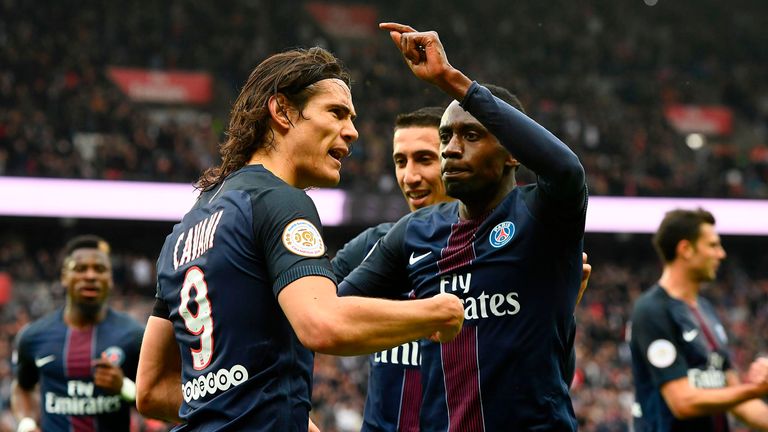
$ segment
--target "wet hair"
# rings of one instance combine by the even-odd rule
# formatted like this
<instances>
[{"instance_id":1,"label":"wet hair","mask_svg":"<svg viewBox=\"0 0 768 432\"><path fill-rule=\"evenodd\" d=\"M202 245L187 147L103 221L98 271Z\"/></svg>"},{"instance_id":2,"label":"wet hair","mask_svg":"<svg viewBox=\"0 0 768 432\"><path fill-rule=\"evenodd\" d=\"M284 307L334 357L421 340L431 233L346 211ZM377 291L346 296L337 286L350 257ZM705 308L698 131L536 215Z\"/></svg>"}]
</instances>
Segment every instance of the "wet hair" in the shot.
<instances>
[{"instance_id":1,"label":"wet hair","mask_svg":"<svg viewBox=\"0 0 768 432\"><path fill-rule=\"evenodd\" d=\"M526 112L521 102L517 96L505 88L497 85L491 84L480 84L485 87L495 96L507 103L521 112L526 113Z\"/></svg>"},{"instance_id":2,"label":"wet hair","mask_svg":"<svg viewBox=\"0 0 768 432\"><path fill-rule=\"evenodd\" d=\"M291 107L285 107L278 104L279 110L284 113L289 109L295 109L301 116L309 99L317 93L317 82L327 79L338 79L351 87L350 76L343 64L331 52L319 47L314 47L309 49L293 49L270 56L254 68L231 109L229 125L226 132L227 138L219 147L221 164L206 170L198 180L196 185L198 189L206 190L219 183L228 175L246 165L254 152L261 148L273 145L274 135L269 126L270 116L268 104L271 97L281 94Z\"/></svg>"},{"instance_id":3,"label":"wet hair","mask_svg":"<svg viewBox=\"0 0 768 432\"><path fill-rule=\"evenodd\" d=\"M66 259L75 251L81 249L97 249L109 255L111 249L109 243L101 237L94 235L80 235L69 240L64 247L64 255Z\"/></svg>"},{"instance_id":4,"label":"wet hair","mask_svg":"<svg viewBox=\"0 0 768 432\"><path fill-rule=\"evenodd\" d=\"M441 119L444 112L444 108L438 107L424 107L414 111L397 115L395 122L395 130L403 128L416 127L430 127L439 128Z\"/></svg>"},{"instance_id":5,"label":"wet hair","mask_svg":"<svg viewBox=\"0 0 768 432\"><path fill-rule=\"evenodd\" d=\"M693 210L678 209L667 212L660 225L653 237L652 241L655 249L661 260L665 263L672 262L676 257L676 249L680 241L685 240L694 243L699 239L701 231L701 225L706 224L715 225L715 218L710 212L700 208Z\"/></svg>"}]
</instances>

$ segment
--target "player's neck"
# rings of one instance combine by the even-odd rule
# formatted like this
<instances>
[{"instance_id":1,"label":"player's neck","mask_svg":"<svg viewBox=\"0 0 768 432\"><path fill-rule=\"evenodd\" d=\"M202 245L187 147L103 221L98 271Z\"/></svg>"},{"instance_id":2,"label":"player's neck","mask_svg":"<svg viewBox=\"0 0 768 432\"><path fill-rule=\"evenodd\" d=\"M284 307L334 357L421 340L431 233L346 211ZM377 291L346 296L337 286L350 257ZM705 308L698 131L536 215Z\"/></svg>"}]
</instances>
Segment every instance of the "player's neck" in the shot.
<instances>
[{"instance_id":1,"label":"player's neck","mask_svg":"<svg viewBox=\"0 0 768 432\"><path fill-rule=\"evenodd\" d=\"M489 196L482 194L478 194L473 197L463 197L460 199L459 212L459 217L464 220L471 220L483 217L495 209L516 186L516 182L514 176L509 177L504 183L497 188L493 194Z\"/></svg>"},{"instance_id":2,"label":"player's neck","mask_svg":"<svg viewBox=\"0 0 768 432\"><path fill-rule=\"evenodd\" d=\"M261 149L254 153L248 163L250 165L254 165L258 164L263 166L274 175L288 184L292 186L296 186L296 176L289 163L290 159L288 158L282 157L276 149Z\"/></svg>"},{"instance_id":3,"label":"player's neck","mask_svg":"<svg viewBox=\"0 0 768 432\"><path fill-rule=\"evenodd\" d=\"M672 266L666 266L659 281L659 285L672 297L682 301L692 306L696 306L701 284L687 276L685 272Z\"/></svg>"},{"instance_id":4,"label":"player's neck","mask_svg":"<svg viewBox=\"0 0 768 432\"><path fill-rule=\"evenodd\" d=\"M99 305L97 308L85 307L68 302L65 307L63 316L65 323L69 326L77 328L86 328L97 324L105 318L107 310L106 305Z\"/></svg>"}]
</instances>

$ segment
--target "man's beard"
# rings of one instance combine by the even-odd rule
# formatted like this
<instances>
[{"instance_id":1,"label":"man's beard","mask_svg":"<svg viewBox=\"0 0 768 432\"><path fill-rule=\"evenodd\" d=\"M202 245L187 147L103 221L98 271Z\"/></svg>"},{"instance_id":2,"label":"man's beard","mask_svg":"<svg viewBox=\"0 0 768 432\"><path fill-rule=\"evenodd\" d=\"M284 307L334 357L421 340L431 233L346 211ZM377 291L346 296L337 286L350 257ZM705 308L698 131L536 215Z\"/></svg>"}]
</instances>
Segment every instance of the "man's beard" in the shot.
<instances>
[{"instance_id":1,"label":"man's beard","mask_svg":"<svg viewBox=\"0 0 768 432\"><path fill-rule=\"evenodd\" d=\"M102 303L77 303L76 306L79 311L84 318L91 320L95 320L98 316L102 309L103 305Z\"/></svg>"}]
</instances>

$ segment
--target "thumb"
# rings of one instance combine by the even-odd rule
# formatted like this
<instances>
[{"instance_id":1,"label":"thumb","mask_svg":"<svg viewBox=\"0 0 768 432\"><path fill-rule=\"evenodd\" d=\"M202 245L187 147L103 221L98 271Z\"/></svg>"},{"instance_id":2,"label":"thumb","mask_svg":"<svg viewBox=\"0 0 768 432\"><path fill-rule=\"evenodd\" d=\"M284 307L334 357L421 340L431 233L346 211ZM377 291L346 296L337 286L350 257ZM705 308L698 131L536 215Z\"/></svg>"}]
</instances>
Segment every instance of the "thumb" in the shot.
<instances>
[{"instance_id":1,"label":"thumb","mask_svg":"<svg viewBox=\"0 0 768 432\"><path fill-rule=\"evenodd\" d=\"M391 38L395 44L399 47L402 34L400 32L394 31L390 31L389 33Z\"/></svg>"}]
</instances>

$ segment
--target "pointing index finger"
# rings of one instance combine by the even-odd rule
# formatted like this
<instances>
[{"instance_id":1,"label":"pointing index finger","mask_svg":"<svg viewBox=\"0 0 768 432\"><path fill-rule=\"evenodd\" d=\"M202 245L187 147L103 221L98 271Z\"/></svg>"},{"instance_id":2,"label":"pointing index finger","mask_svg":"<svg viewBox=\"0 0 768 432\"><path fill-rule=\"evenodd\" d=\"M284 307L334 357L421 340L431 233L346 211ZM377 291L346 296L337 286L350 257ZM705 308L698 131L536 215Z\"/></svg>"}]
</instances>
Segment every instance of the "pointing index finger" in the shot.
<instances>
[{"instance_id":1,"label":"pointing index finger","mask_svg":"<svg viewBox=\"0 0 768 432\"><path fill-rule=\"evenodd\" d=\"M379 28L385 30L389 31L393 31L401 33L405 33L416 32L414 28L408 25L401 24L392 22L379 23Z\"/></svg>"}]
</instances>

